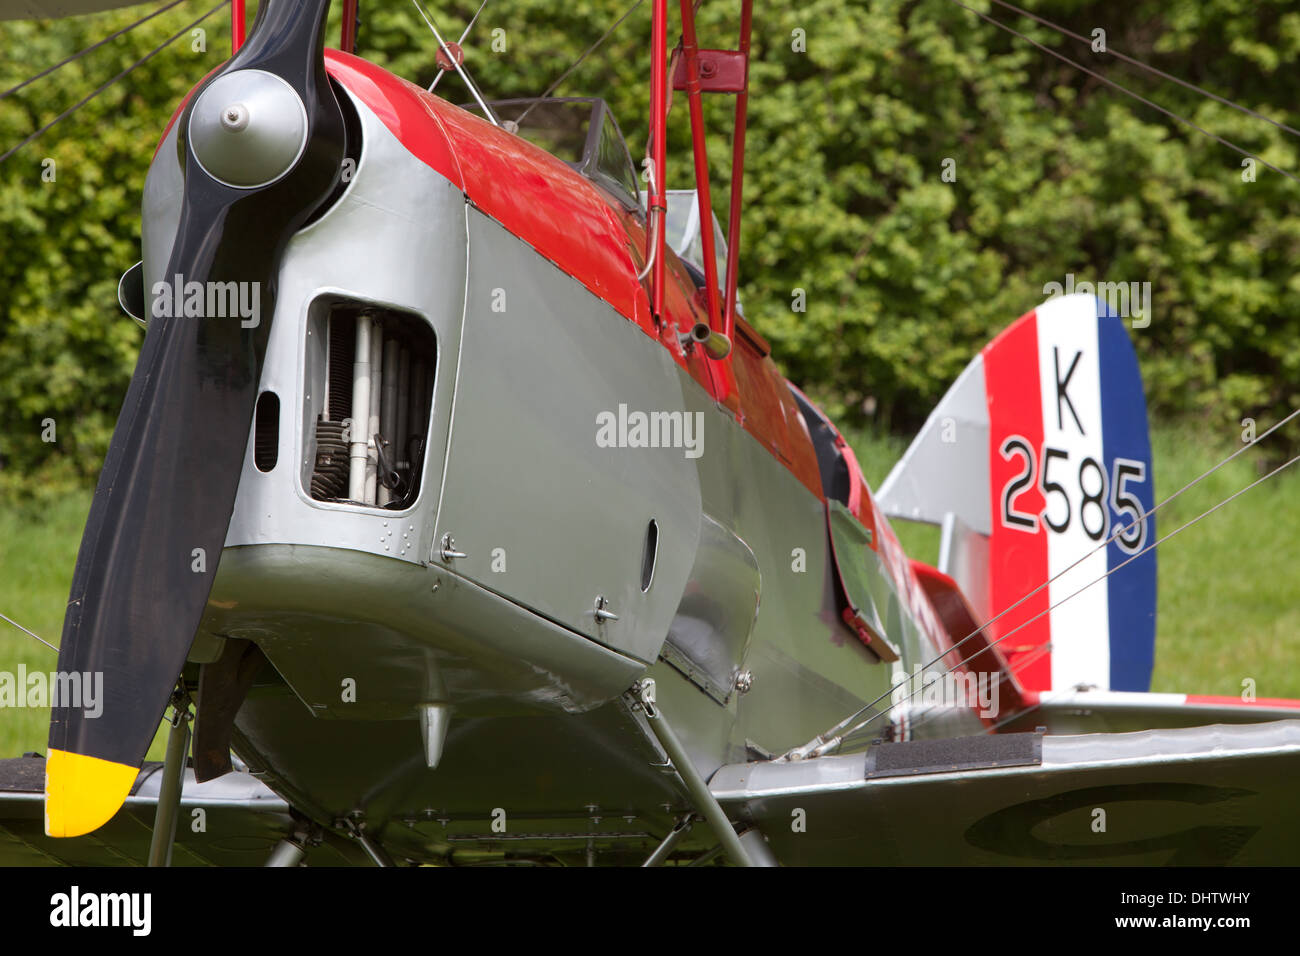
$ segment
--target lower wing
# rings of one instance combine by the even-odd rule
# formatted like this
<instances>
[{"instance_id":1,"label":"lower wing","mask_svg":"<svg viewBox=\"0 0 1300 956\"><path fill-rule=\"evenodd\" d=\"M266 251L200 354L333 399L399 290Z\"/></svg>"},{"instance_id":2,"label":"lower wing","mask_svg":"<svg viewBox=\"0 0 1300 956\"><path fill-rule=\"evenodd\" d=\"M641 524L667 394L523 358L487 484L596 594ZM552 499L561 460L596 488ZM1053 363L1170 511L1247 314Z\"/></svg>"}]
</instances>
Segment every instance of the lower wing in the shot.
<instances>
[{"instance_id":1,"label":"lower wing","mask_svg":"<svg viewBox=\"0 0 1300 956\"><path fill-rule=\"evenodd\" d=\"M1263 724L1217 725L1120 733L1044 736L1038 733L989 735L878 745L863 753L780 763L772 762L725 766L711 779L710 789L733 817L745 817L763 832L780 863L791 865L1101 865L1296 865L1300 860L1300 720L1279 720Z\"/></svg>"}]
</instances>

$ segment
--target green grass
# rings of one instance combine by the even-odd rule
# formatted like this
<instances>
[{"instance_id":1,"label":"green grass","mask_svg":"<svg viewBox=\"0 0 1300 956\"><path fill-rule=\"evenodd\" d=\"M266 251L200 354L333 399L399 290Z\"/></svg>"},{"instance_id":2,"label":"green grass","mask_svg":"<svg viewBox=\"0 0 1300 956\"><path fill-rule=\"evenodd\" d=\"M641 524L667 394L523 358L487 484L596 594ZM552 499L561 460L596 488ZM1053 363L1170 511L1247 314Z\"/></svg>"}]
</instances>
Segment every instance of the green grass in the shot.
<instances>
[{"instance_id":1,"label":"green grass","mask_svg":"<svg viewBox=\"0 0 1300 956\"><path fill-rule=\"evenodd\" d=\"M30 504L0 507L0 611L57 647L61 636L63 619L82 531L89 509L91 497L90 491L72 492L34 515ZM49 724L49 708L6 708L0 711L0 757L13 757L29 751L46 753ZM0 620L0 670L14 673L22 663L29 673L38 670L48 673L56 668L57 653ZM166 739L161 727L150 750L149 759L162 759Z\"/></svg>"},{"instance_id":2,"label":"green grass","mask_svg":"<svg viewBox=\"0 0 1300 956\"><path fill-rule=\"evenodd\" d=\"M1300 510L1300 465L1248 493L1159 547L1158 640L1153 690L1238 695L1244 678L1254 678L1259 697L1300 697ZM80 538L90 501L89 491L66 495L34 519L31 505L0 507L0 611L57 645ZM1159 501L1240 446L1214 442L1187 429L1161 429L1154 434L1156 495ZM1254 462L1260 450L1251 450L1159 511L1158 528L1162 536L1260 476ZM47 749L48 710L19 708L0 711L0 757ZM0 670L54 669L56 654L0 621ZM870 484L877 486L908 444L902 439L861 434L850 436ZM940 537L936 528L899 522L895 527L909 555L935 563ZM164 738L161 729L150 751L150 759L161 759Z\"/></svg>"},{"instance_id":3,"label":"green grass","mask_svg":"<svg viewBox=\"0 0 1300 956\"><path fill-rule=\"evenodd\" d=\"M1159 587L1156 664L1152 690L1240 695L1246 678L1255 680L1257 696L1300 698L1300 540L1300 465L1292 466L1159 546ZM1153 440L1157 500L1170 494L1238 448L1239 444L1219 445L1197 435L1157 432ZM1165 535L1265 474L1255 466L1264 448L1251 449L1158 512L1158 535Z\"/></svg>"},{"instance_id":4,"label":"green grass","mask_svg":"<svg viewBox=\"0 0 1300 956\"><path fill-rule=\"evenodd\" d=\"M1300 467L1298 463L1159 545L1156 663L1151 690L1238 696L1246 678L1254 679L1256 696L1300 698L1300 508ZM1229 436L1219 442L1188 427L1153 429L1154 480L1157 503L1241 447ZM1274 452L1268 441L1245 453L1156 512L1158 536L1164 536L1282 463L1275 460L1261 472L1256 464L1265 452ZM849 435L869 483L876 488L909 443L894 436ZM936 527L899 522L893 525L909 555L929 563L937 562L940 536Z\"/></svg>"}]
</instances>

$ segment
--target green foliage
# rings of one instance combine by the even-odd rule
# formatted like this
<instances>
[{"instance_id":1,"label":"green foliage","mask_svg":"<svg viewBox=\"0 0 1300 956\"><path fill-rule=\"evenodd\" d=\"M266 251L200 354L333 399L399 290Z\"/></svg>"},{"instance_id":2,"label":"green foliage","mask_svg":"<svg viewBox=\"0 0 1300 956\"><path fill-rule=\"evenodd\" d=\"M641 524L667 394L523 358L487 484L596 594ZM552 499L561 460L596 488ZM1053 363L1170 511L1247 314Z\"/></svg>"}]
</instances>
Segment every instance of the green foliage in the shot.
<instances>
[{"instance_id":1,"label":"green foliage","mask_svg":"<svg viewBox=\"0 0 1300 956\"><path fill-rule=\"evenodd\" d=\"M1002 327L1043 300L1045 283L1076 279L1151 283L1152 324L1134 335L1155 413L1227 423L1248 415L1265 424L1300 401L1300 284L1293 267L1300 249L1300 185L1260 165L1255 182L1243 182L1241 156L1008 35L945 0L813 0L789 7L759 7L754 35L740 292L750 320L769 338L787 374L848 423L901 432L915 427L976 350ZM98 470L142 334L116 308L114 282L139 255L138 210L144 174L164 123L186 91L226 55L229 28L223 12L207 22L207 52L194 52L187 36L0 165L0 493L87 483ZM1051 3L1028 4L1086 37L1103 27L1108 45L1292 125L1300 78L1289 67L1300 52L1300 18L1288 0L1073 0ZM628 7L628 0L491 0L471 34L466 63L486 95L497 98L539 95ZM1300 170L1295 141L1281 130L1144 74L1006 11L995 12L1018 29L1287 170ZM0 149L13 144L202 12L206 3L189 2L0 103ZM644 5L559 87L557 95L600 94L610 101L637 158L645 151L650 9ZM142 15L140 8L51 24L0 23L0 90ZM363 0L360 53L425 86L436 73L433 38L408 2ZM706 102L715 209L726 215L732 100L713 96ZM671 116L669 185L689 186L693 180L684 96ZM718 2L700 8L701 45L734 46L738 4ZM445 36L456 37L479 4L459 0L428 5ZM438 92L459 103L471 99L455 76L444 78ZM41 422L56 421L58 442L41 441ZM56 161L57 182L40 179L45 157ZM805 292L807 312L791 311L796 288ZM955 182L942 178L945 159L954 160Z\"/></svg>"},{"instance_id":2,"label":"green foliage","mask_svg":"<svg viewBox=\"0 0 1300 956\"><path fill-rule=\"evenodd\" d=\"M56 126L0 163L0 235L4 246L0 261L0 496L37 493L46 498L92 482L102 462L144 333L118 309L116 286L121 273L140 258L139 214L144 175L166 121L187 90L222 59L230 44L224 12L206 20L206 52L197 51L189 33ZM4 152L184 27L213 4L188 2L0 101L0 152ZM0 24L0 90L5 90L146 14L148 7L47 24L12 22ZM47 441L47 421L53 420L54 442Z\"/></svg>"},{"instance_id":3,"label":"green foliage","mask_svg":"<svg viewBox=\"0 0 1300 956\"><path fill-rule=\"evenodd\" d=\"M1297 184L1260 167L1256 183L1242 182L1241 157L942 1L882 2L863 6L829 2L767 18L755 79L754 122L762 148L752 162L746 257L747 303L793 375L841 410L852 411L871 398L888 426L913 427L985 340L1043 299L1043 285L1072 273L1080 280L1151 282L1153 322L1134 336L1153 406L1162 414L1258 414L1268 407L1295 407L1296 323ZM1112 47L1278 118L1289 118L1296 91L1293 77L1262 58L1261 49L1281 51L1283 64L1294 57L1295 27L1284 3L1120 3L1030 4L1084 36L1102 26ZM1013 24L1031 37L1133 88L1288 170L1297 168L1295 147L1283 132L1167 83L1156 87L1139 73L1026 20ZM808 30L807 55L791 52L788 36L798 26ZM807 288L808 314L789 311L790 289ZM956 182L942 181L943 160L955 160Z\"/></svg>"}]
</instances>

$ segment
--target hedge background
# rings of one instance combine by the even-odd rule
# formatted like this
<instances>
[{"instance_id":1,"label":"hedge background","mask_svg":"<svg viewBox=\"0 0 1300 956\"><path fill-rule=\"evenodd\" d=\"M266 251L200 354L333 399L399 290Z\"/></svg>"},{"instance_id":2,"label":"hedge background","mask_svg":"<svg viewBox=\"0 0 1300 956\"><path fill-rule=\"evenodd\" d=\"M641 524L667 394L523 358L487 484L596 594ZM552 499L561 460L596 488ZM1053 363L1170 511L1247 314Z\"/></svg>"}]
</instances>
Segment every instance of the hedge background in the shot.
<instances>
[{"instance_id":1,"label":"hedge background","mask_svg":"<svg viewBox=\"0 0 1300 956\"><path fill-rule=\"evenodd\" d=\"M1003 326L1042 301L1044 284L1065 279L1151 283L1150 327L1133 332L1155 418L1229 431L1248 415L1265 426L1300 403L1299 184L1261 166L1244 182L1241 156L983 22L947 0L812 0L793 9L757 4L740 292L750 320L768 337L785 372L852 427L904 432L914 429L976 350ZM6 500L94 483L143 334L116 306L117 277L139 257L139 205L144 175L162 127L184 92L228 54L229 28L224 9L206 21L206 49L188 34L0 166L0 490ZM1296 127L1300 14L1289 0L1134 0L1027 2L1028 7L1086 36L1101 27L1109 46ZM627 0L489 0L468 43L467 66L489 98L538 95L627 8ZM1284 131L1141 72L981 0L976 7L1289 171L1300 171L1296 140ZM211 2L187 0L144 26L0 101L0 153L206 11ZM556 92L605 96L613 107L636 157L645 151L649 9L644 3ZM148 5L77 20L0 24L0 92L143 15ZM425 86L436 71L432 36L403 0L364 0L359 52ZM731 98L706 97L716 212L726 219ZM699 13L702 46L734 46L738 2L708 0ZM685 102L680 97L671 117L669 186L692 185ZM461 0L428 4L444 34L458 35L478 4ZM470 98L453 76L438 88L459 103ZM43 442L41 422L55 419L58 441ZM805 290L806 313L791 310L795 289Z\"/></svg>"}]
</instances>

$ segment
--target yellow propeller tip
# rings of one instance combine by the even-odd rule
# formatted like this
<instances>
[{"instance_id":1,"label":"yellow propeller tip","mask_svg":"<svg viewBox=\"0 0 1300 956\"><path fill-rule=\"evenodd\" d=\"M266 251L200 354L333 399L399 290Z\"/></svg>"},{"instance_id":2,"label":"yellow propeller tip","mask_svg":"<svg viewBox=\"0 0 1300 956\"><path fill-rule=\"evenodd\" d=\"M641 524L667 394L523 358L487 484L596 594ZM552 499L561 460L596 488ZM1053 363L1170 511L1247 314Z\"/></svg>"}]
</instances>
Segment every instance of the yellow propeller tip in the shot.
<instances>
[{"instance_id":1,"label":"yellow propeller tip","mask_svg":"<svg viewBox=\"0 0 1300 956\"><path fill-rule=\"evenodd\" d=\"M138 768L81 754L50 749L46 765L45 833L52 837L73 837L90 833L110 820L122 806L138 774Z\"/></svg>"}]
</instances>

